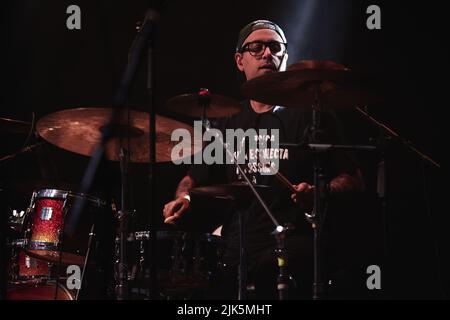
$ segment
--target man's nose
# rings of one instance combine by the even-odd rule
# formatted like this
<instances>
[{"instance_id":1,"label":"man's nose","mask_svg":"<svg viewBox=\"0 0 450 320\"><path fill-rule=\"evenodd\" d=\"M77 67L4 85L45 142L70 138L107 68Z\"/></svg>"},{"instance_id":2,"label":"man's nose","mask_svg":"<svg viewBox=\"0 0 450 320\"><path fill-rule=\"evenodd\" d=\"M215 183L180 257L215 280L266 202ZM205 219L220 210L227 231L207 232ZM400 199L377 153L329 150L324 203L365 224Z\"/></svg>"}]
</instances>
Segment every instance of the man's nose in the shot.
<instances>
[{"instance_id":1,"label":"man's nose","mask_svg":"<svg viewBox=\"0 0 450 320\"><path fill-rule=\"evenodd\" d=\"M262 57L264 59L272 58L272 53L269 46L265 46Z\"/></svg>"}]
</instances>

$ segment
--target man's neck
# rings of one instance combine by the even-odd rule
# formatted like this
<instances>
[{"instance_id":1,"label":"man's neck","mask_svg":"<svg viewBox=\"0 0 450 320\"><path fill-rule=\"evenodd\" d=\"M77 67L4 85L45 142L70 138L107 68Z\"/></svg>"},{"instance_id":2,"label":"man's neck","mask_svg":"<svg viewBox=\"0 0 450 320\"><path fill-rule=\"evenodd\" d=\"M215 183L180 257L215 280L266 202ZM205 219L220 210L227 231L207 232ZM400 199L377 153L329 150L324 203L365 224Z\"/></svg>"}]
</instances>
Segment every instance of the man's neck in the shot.
<instances>
[{"instance_id":1,"label":"man's neck","mask_svg":"<svg viewBox=\"0 0 450 320\"><path fill-rule=\"evenodd\" d=\"M262 103L252 100L250 100L250 104L253 110L257 113L263 113L271 110L274 106L272 105Z\"/></svg>"}]
</instances>

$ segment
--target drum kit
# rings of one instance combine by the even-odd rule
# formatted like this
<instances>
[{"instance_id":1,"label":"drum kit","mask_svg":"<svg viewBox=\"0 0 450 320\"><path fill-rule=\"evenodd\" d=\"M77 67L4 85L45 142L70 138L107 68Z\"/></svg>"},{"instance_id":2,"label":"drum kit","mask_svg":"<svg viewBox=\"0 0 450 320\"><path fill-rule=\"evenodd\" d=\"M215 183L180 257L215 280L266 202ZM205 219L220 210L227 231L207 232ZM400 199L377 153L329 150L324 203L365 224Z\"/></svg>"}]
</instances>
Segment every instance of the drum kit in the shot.
<instances>
[{"instance_id":1,"label":"drum kit","mask_svg":"<svg viewBox=\"0 0 450 320\"><path fill-rule=\"evenodd\" d=\"M12 185L16 191L31 192L31 201L26 211L18 212L14 210L10 215L8 222L9 227L14 234L8 241L10 260L8 279L7 299L75 299L78 295L77 291L67 289L65 282L67 275L61 270L73 265L83 268L87 258L94 226L107 223L113 217L111 203L97 197L77 192L73 184L50 180L48 181L38 180L34 181L13 181ZM108 125L113 109L97 107L62 110L43 117L36 123L36 130L40 137L62 149L82 155L89 156L101 138L102 130ZM122 139L126 139L130 157L129 161L133 163L149 163L148 142L148 130L149 116L146 112L130 111L116 126L112 137L108 142L105 149L106 160L119 161L119 151L122 144ZM185 248L191 241L196 249L190 253L199 261L203 260L200 256L205 247L205 243L218 243L211 240L214 236L193 240L184 233L174 232L169 235L157 234L161 242L168 241L173 248L171 256L174 262L162 264L167 268L180 268L180 260L187 265ZM168 162L173 158L171 154L175 142L171 141L171 132L176 129L186 129L193 135L193 127L180 122L157 114L156 120L157 142L156 162ZM132 232L128 237L130 251L138 254L129 261L132 266L127 277L130 282L136 281L136 267L144 261L145 244L149 241L147 233L144 237L141 232ZM201 279L192 274L199 275L201 270L198 266L189 271L183 266L184 279L176 282L168 280L167 273L164 282L173 287L176 284L193 288L198 287ZM30 123L2 118L0 123L1 129L11 133L28 132ZM86 202L79 220L75 234L68 233L66 224L72 216L74 205L79 198ZM15 155L3 157L4 161L13 159ZM164 250L168 251L167 244Z\"/></svg>"},{"instance_id":2,"label":"drum kit","mask_svg":"<svg viewBox=\"0 0 450 320\"><path fill-rule=\"evenodd\" d=\"M85 270L87 259L95 265L96 259L88 259L92 239L95 235L97 226L113 218L110 202L69 188L51 187L48 183L44 189L32 184L31 202L25 212L16 212L9 217L9 226L16 234L8 243L11 255L8 279L7 299L55 299L68 300L75 299L79 296L68 283L61 281L70 278L63 272L64 267L75 265ZM293 65L286 71L262 76L246 82L242 87L243 94L248 98L266 103L295 108L311 108L318 111L327 108L355 108L359 105L377 101L377 96L363 88L362 80L350 70L330 61L305 61ZM158 231L157 238L162 252L170 252L170 257L157 263L159 270L166 270L158 277L163 297L186 297L186 292L206 285L219 261L217 252L221 238L207 234L197 235L185 232ZM43 117L36 122L36 132L45 141L67 151L90 157L102 138L102 133L109 124L113 110L104 106L61 110ZM128 110L120 115L113 128L113 133L105 147L105 159L111 161L120 161L121 148L126 140L130 163L148 163L150 158L149 145L149 113ZM185 116L205 119L223 117L238 113L243 106L231 98L202 91L198 93L180 95L167 100L167 109ZM146 247L150 237L147 231L128 232L127 244L128 268L127 280L132 288L134 283L148 277L146 266ZM178 142L170 141L173 130L182 128L194 135L193 128L185 123L160 115L156 115L156 163L173 161L172 149ZM195 188L192 193L213 197L250 198L253 192L245 183L240 185L224 185ZM78 198L86 202L75 233L65 233L65 225L72 213L72 209ZM29 124L22 121L0 118L0 130L14 133L29 131ZM277 175L286 186L292 185L283 175ZM192 154L199 149L195 141L191 145ZM124 248L116 244L116 257ZM13 159L14 155L0 159Z\"/></svg>"}]
</instances>

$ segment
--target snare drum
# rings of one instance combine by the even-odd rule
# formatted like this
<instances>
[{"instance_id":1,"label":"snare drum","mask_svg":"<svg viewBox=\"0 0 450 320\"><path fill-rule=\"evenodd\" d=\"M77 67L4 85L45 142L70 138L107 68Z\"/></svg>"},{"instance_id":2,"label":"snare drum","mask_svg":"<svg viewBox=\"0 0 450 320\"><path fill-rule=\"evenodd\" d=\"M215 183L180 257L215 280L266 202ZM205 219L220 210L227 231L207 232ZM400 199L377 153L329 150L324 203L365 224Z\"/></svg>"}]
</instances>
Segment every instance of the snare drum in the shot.
<instances>
[{"instance_id":1,"label":"snare drum","mask_svg":"<svg viewBox=\"0 0 450 320\"><path fill-rule=\"evenodd\" d=\"M34 192L32 198L28 211L30 216L25 236L27 240L25 250L29 255L55 263L72 264L80 265L84 263L84 258L87 250L90 231L98 216L105 204L102 200L91 196L55 189L43 189ZM79 218L76 231L72 237L66 232L65 223L72 213L72 207L76 199L83 198L86 200L84 209Z\"/></svg>"}]
</instances>

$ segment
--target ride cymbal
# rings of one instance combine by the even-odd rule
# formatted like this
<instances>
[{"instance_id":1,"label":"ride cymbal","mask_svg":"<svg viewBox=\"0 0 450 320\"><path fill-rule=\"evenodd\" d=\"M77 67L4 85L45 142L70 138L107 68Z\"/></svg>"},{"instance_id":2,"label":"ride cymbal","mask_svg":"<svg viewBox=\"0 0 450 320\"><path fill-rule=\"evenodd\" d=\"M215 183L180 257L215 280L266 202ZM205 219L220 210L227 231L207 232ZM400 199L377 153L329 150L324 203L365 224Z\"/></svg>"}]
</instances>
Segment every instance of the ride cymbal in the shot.
<instances>
[{"instance_id":1,"label":"ride cymbal","mask_svg":"<svg viewBox=\"0 0 450 320\"><path fill-rule=\"evenodd\" d=\"M286 71L267 74L250 80L243 84L241 88L244 96L253 100L273 105L297 108L310 108L319 101L321 106L327 108L355 108L359 106L380 100L369 88L368 79L359 76L349 69L332 61L319 61L307 60L291 65Z\"/></svg>"}]
</instances>

